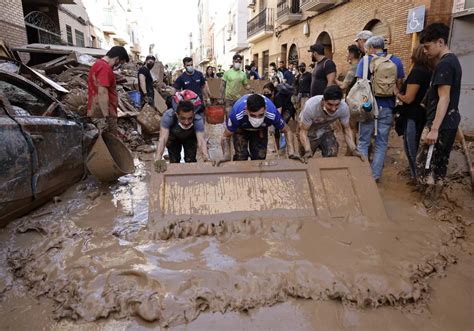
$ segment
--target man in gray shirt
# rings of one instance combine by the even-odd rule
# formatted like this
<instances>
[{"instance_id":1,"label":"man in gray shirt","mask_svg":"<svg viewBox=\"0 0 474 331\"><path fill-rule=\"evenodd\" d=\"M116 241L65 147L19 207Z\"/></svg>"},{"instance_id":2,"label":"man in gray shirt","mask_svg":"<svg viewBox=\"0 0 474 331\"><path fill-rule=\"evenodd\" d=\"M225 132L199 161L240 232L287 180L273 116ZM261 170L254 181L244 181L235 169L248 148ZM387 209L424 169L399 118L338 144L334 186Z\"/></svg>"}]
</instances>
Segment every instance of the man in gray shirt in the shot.
<instances>
[{"instance_id":1,"label":"man in gray shirt","mask_svg":"<svg viewBox=\"0 0 474 331\"><path fill-rule=\"evenodd\" d=\"M305 153L302 160L306 163L308 159L312 157L317 148L321 149L323 157L335 157L338 153L339 145L334 134L331 124L337 120L339 120L342 126L345 140L348 148L353 156L357 156L364 160L364 157L358 152L353 139L353 134L349 124L350 114L348 105L342 100L343 96L342 90L335 84L326 88L323 95L315 96L309 99L299 117L299 136L301 144L304 147Z\"/></svg>"},{"instance_id":2,"label":"man in gray shirt","mask_svg":"<svg viewBox=\"0 0 474 331\"><path fill-rule=\"evenodd\" d=\"M181 160L181 150L184 149L184 162L196 162L196 157L198 146L207 161L208 155L207 145L204 136L204 121L201 115L195 113L194 104L189 101L180 101L177 106L176 112L172 107L165 112L161 121L160 136L157 149L157 161L162 169L167 170L163 160L161 160L165 147L167 147L169 155L170 163L179 163Z\"/></svg>"}]
</instances>

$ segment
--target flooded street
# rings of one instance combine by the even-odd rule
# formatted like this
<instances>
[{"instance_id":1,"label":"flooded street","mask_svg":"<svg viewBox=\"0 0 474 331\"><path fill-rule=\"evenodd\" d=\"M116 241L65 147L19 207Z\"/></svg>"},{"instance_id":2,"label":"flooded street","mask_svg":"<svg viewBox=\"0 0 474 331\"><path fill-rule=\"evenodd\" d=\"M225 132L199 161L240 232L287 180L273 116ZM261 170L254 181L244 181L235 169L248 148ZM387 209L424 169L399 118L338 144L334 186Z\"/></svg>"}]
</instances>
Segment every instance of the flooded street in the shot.
<instances>
[{"instance_id":1,"label":"flooded street","mask_svg":"<svg viewBox=\"0 0 474 331\"><path fill-rule=\"evenodd\" d=\"M389 330L470 330L474 324L472 299L474 276L472 228L472 200L465 176L454 180L441 204L428 211L400 175L401 148L395 144L391 149L384 182L379 186L390 223L369 224L360 219L346 219L335 225L312 219L264 221L255 218L246 218L239 222L221 222L210 227L185 219L166 227L148 221L148 197L151 162L136 160L136 173L121 178L112 186L102 186L90 178L71 188L58 198L27 216L12 222L0 232L1 244L0 322L3 330L48 329L95 329L116 330L160 328L200 330L211 329L375 330L383 328Z\"/></svg>"}]
</instances>

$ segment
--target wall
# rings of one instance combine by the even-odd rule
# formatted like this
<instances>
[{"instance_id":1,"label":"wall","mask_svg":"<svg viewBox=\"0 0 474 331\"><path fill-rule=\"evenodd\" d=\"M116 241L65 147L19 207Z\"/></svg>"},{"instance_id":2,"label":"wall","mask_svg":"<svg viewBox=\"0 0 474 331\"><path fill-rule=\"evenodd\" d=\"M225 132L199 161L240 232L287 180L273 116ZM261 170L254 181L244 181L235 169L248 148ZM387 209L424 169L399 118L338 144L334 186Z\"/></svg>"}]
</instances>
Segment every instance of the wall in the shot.
<instances>
[{"instance_id":1,"label":"wall","mask_svg":"<svg viewBox=\"0 0 474 331\"><path fill-rule=\"evenodd\" d=\"M332 42L333 59L336 63L339 73L345 73L349 65L345 62L347 46L354 43L355 34L361 30L372 20L379 20L384 23L388 32L386 38L388 42L386 46L390 52L402 58L405 68L409 68L412 36L405 33L408 10L423 3L427 8L427 23L438 21L449 22L451 16L452 0L417 0L395 1L369 0L354 0L346 2L341 2L338 6L309 19L309 27L310 33L307 37L303 33L303 25L311 12L305 13L301 22L288 28L283 28L278 38L274 35L252 46L252 54L259 53L259 71L262 72L262 51L269 50L270 56L270 62L276 62L280 57L281 45L288 44L288 51L292 43L296 44L300 62L311 63L311 54L307 51L310 45L315 43L320 33L325 31L330 35ZM258 13L257 9L254 14Z\"/></svg>"},{"instance_id":2,"label":"wall","mask_svg":"<svg viewBox=\"0 0 474 331\"><path fill-rule=\"evenodd\" d=\"M77 30L83 33L85 46L88 47L92 46L91 43L91 30L89 26L89 18L85 8L80 0L75 0L76 5L60 5L58 9L59 21L60 28L62 39L63 41L67 42L67 34L66 25L70 26L72 30L73 41L73 45L76 46L78 45L76 38L76 30ZM77 20L79 17L83 19L85 23L83 24Z\"/></svg>"},{"instance_id":3,"label":"wall","mask_svg":"<svg viewBox=\"0 0 474 331\"><path fill-rule=\"evenodd\" d=\"M2 8L0 11L0 39L2 39L8 43L10 47L18 47L27 44L27 40L26 29L24 21L23 8L21 0L2 0Z\"/></svg>"}]
</instances>

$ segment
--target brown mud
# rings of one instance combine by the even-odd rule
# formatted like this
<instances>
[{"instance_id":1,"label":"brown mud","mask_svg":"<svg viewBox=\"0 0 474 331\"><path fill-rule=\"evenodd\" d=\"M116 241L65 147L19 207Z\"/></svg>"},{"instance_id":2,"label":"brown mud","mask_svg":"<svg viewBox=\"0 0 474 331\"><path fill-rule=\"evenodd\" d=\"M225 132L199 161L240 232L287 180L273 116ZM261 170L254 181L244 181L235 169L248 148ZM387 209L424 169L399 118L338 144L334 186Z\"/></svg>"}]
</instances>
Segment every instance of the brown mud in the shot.
<instances>
[{"instance_id":1,"label":"brown mud","mask_svg":"<svg viewBox=\"0 0 474 331\"><path fill-rule=\"evenodd\" d=\"M463 157L454 153L451 166L451 182L440 201L428 209L400 173L406 163L398 140L393 139L380 189L391 222L387 224L369 224L360 219L347 219L333 225L311 219L268 221L250 218L235 222L219 222L212 225L183 220L164 226L148 223L148 188L150 164L137 161L137 169L134 174L123 177L113 187L101 186L92 180L80 183L61 196L61 202L49 204L21 219L12 222L0 232L0 323L2 329L132 329L166 327L181 329L226 329L365 330L471 330L474 326L473 308L474 284L474 243L472 238L473 202L468 179L459 168Z\"/></svg>"}]
</instances>

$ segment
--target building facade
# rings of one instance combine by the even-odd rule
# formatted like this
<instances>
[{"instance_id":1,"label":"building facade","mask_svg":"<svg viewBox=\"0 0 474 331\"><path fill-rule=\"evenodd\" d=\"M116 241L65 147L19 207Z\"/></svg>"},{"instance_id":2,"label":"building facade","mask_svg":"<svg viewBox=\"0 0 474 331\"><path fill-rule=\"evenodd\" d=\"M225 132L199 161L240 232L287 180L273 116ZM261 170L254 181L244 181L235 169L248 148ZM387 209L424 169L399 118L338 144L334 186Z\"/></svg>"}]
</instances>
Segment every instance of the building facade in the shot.
<instances>
[{"instance_id":1,"label":"building facade","mask_svg":"<svg viewBox=\"0 0 474 331\"><path fill-rule=\"evenodd\" d=\"M438 21L450 24L453 0L413 0L395 1L373 0L249 0L248 4L250 15L247 31L247 40L251 45L251 56L258 65L260 72L267 72L269 63L278 61L311 63L311 54L307 51L312 44L319 42L325 46L326 56L334 60L338 68L338 73L344 73L348 68L346 61L346 52L349 45L353 44L356 33L365 29L370 30L376 35L384 35L389 52L401 57L406 68L408 69L412 44L412 35L406 33L407 18L409 9L422 5L426 6L426 14L425 25Z\"/></svg>"}]
</instances>

